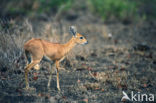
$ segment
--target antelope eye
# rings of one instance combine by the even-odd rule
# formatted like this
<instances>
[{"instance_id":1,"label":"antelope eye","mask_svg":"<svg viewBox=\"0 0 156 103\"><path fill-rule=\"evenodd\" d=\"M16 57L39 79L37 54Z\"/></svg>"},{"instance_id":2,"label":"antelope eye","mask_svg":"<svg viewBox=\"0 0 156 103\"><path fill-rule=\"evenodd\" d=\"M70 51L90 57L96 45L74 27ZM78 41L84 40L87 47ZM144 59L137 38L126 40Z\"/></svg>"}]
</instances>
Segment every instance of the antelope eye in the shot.
<instances>
[{"instance_id":1,"label":"antelope eye","mask_svg":"<svg viewBox=\"0 0 156 103\"><path fill-rule=\"evenodd\" d=\"M83 37L80 37L80 39L83 39Z\"/></svg>"}]
</instances>

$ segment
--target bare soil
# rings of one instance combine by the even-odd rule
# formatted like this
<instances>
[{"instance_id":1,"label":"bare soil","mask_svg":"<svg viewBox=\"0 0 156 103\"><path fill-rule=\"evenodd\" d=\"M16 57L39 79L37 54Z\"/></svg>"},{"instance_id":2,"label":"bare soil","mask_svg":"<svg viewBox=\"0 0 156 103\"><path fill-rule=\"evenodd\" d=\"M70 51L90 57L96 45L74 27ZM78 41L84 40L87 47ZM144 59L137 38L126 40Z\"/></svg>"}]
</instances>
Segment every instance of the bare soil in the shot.
<instances>
[{"instance_id":1,"label":"bare soil","mask_svg":"<svg viewBox=\"0 0 156 103\"><path fill-rule=\"evenodd\" d=\"M123 95L121 91L125 91L129 95L131 91L143 93L151 93L156 95L156 87L155 89L156 81L156 44L156 28L156 21L149 22L145 22L133 23L126 24L121 22L110 23L104 23L93 18L85 19L81 15L81 17L73 21L63 20L59 22L46 21L34 20L28 22L23 20L24 22L20 23L16 21L8 21L14 23L7 33L3 27L0 38L0 66L0 103L120 103ZM61 62L61 67L65 68L65 70L60 70L60 85L61 91L59 92L56 87L56 76L54 66L53 67L53 76L50 89L47 88L48 78L50 74L49 72L51 68L48 63L43 61L40 63L41 69L38 71L32 69L29 74L29 80L30 86L37 89L33 91L25 91L23 88L25 87L24 72L24 67L26 63L22 47L25 41L29 40L32 37L36 37L44 39L51 41L65 43L71 38L71 34L68 33L68 26L73 25L77 26L77 31L85 35L89 42L89 44L83 46L79 45L75 47L65 60ZM124 101L128 103L130 101Z\"/></svg>"}]
</instances>

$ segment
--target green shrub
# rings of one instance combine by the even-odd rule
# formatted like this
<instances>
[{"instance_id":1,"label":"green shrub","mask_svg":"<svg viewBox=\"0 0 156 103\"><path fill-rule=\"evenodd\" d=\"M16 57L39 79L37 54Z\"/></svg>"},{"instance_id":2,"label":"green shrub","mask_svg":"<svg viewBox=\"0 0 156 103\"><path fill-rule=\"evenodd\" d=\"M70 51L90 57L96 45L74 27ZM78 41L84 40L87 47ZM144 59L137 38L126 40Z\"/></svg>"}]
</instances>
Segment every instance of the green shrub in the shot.
<instances>
[{"instance_id":1,"label":"green shrub","mask_svg":"<svg viewBox=\"0 0 156 103\"><path fill-rule=\"evenodd\" d=\"M126 18L133 17L135 14L135 16L137 15L136 10L137 12L136 3L131 1L131 2L127 0L88 0L88 4L90 9L101 16L104 20L110 18L124 19Z\"/></svg>"},{"instance_id":2,"label":"green shrub","mask_svg":"<svg viewBox=\"0 0 156 103\"><path fill-rule=\"evenodd\" d=\"M60 8L62 6L64 6L64 10L68 10L66 9L70 8L71 5L73 0L39 0L39 4L40 6L38 10L39 12L43 12L47 11L45 12L52 10L56 10Z\"/></svg>"},{"instance_id":3,"label":"green shrub","mask_svg":"<svg viewBox=\"0 0 156 103\"><path fill-rule=\"evenodd\" d=\"M156 9L156 0L138 0L137 3L137 4L139 8L139 12L140 16L144 17L146 19L155 19L156 17L156 11L155 13Z\"/></svg>"},{"instance_id":4,"label":"green shrub","mask_svg":"<svg viewBox=\"0 0 156 103\"><path fill-rule=\"evenodd\" d=\"M64 10L65 10L69 9L72 4L73 0L19 0L21 1L17 0L13 0L15 1L8 1L7 6L7 10L8 12L13 14L16 13L14 14L19 13L27 14L36 13L41 13L46 12L44 13L53 12L57 12L58 9L62 6L64 6Z\"/></svg>"},{"instance_id":5,"label":"green shrub","mask_svg":"<svg viewBox=\"0 0 156 103\"><path fill-rule=\"evenodd\" d=\"M151 19L156 18L156 0L77 0L79 1L73 0L8 0L4 2L1 8L3 8L2 12L0 14L14 14L18 16L18 14L22 14L27 15L44 13L54 14L60 11L65 11L69 9L80 8L80 10L84 10L86 9L82 9L81 8L84 8L88 7L90 9L87 9L89 11L91 10L96 16L96 14L101 16L100 17L104 20L108 19L106 20L113 19L111 20L118 19L116 20L132 19L134 20L139 18L144 19Z\"/></svg>"}]
</instances>

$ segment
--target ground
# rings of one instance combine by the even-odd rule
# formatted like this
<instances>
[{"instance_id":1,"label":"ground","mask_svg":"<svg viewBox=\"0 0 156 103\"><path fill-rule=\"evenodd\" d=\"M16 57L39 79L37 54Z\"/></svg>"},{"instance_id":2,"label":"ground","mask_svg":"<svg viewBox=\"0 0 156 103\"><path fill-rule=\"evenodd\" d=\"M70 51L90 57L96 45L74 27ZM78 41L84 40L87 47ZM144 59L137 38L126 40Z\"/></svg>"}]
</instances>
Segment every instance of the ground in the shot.
<instances>
[{"instance_id":1,"label":"ground","mask_svg":"<svg viewBox=\"0 0 156 103\"><path fill-rule=\"evenodd\" d=\"M131 22L127 23L123 22L115 22L113 23L109 22L105 23L96 21L90 17L88 21L85 19L84 21L83 16L73 21L63 20L59 22L48 21L38 20L34 21L28 20L22 20L25 22L19 23L15 21L8 20L12 29L9 29L9 31L5 31L6 24L3 21L4 27L1 33L0 51L0 55L1 59L0 62L1 66L0 77L0 102L3 103L111 103L130 102L126 100L121 102L122 95L123 97L122 91L124 91L130 96L131 91L143 93L156 95L156 87L155 89L156 81L156 57L156 47L155 32L156 22ZM29 74L29 80L30 86L37 89L33 91L25 91L23 88L25 87L24 72L24 67L26 63L26 59L23 52L23 46L24 42L25 42L33 37L41 38L49 41L65 43L70 39L72 35L68 33L68 28L70 25L74 25L77 27L77 31L82 34L85 35L90 44L86 45L77 45L69 54L65 60L61 62L61 67L65 68L65 70L60 70L60 85L61 91L58 91L56 87L56 83L55 64L53 67L52 81L51 84L50 89L47 88L48 78L50 74L49 72L51 68L48 63L43 61L40 63L41 69L38 71L32 69Z\"/></svg>"}]
</instances>

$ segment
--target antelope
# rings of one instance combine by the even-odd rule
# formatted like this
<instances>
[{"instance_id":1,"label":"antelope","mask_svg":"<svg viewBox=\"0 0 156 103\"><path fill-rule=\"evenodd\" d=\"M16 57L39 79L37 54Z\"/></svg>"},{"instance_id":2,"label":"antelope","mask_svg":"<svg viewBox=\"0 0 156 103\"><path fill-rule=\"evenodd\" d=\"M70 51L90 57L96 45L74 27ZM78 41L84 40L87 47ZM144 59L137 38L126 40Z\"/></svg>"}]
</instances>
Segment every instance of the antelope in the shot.
<instances>
[{"instance_id":1,"label":"antelope","mask_svg":"<svg viewBox=\"0 0 156 103\"><path fill-rule=\"evenodd\" d=\"M28 72L33 68L37 70L39 70L39 64L41 60L45 60L49 62L50 62L51 65L53 61L54 62L56 66L57 84L57 88L60 92L59 77L59 72L60 66L59 64L66 56L71 50L72 48L78 44L88 44L88 42L84 36L79 33L77 33L76 28L74 26L70 26L69 29L70 33L73 35L72 37L67 43L63 44L58 43L54 43L44 40L36 38L33 38L25 43L24 46L25 55L27 59L27 64L24 70L25 72L25 78L26 88L24 89L33 89L35 88L30 88L29 85L28 76ZM52 68L50 71L50 74L48 82L47 87L50 87L50 83L52 78Z\"/></svg>"}]
</instances>

